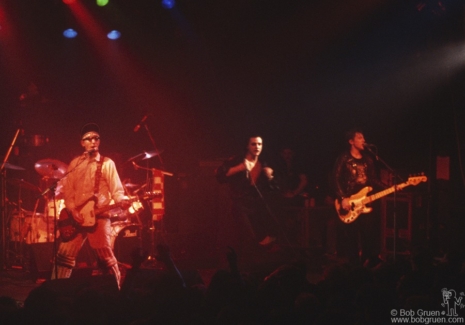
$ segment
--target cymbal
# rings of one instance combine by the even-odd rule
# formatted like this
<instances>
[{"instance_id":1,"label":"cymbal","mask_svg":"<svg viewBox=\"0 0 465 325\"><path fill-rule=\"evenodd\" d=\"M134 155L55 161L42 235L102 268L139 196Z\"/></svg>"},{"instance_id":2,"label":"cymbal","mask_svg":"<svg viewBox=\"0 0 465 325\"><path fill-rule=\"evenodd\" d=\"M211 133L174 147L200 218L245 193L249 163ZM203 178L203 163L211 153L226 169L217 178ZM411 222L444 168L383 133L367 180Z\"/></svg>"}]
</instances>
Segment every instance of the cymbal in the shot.
<instances>
[{"instance_id":1,"label":"cymbal","mask_svg":"<svg viewBox=\"0 0 465 325\"><path fill-rule=\"evenodd\" d=\"M14 170L25 170L25 168L11 164L7 162L6 162L4 166L4 168Z\"/></svg>"},{"instance_id":2,"label":"cymbal","mask_svg":"<svg viewBox=\"0 0 465 325\"><path fill-rule=\"evenodd\" d=\"M52 159L44 159L35 163L35 168L38 173L43 176L58 179L64 176L67 170L68 166L64 163L58 160Z\"/></svg>"},{"instance_id":3,"label":"cymbal","mask_svg":"<svg viewBox=\"0 0 465 325\"><path fill-rule=\"evenodd\" d=\"M154 151L146 152L146 151L144 152L139 154L130 158L129 158L127 162L130 162L139 159L144 160L149 159L158 155L162 153L162 151Z\"/></svg>"},{"instance_id":4,"label":"cymbal","mask_svg":"<svg viewBox=\"0 0 465 325\"><path fill-rule=\"evenodd\" d=\"M144 160L149 159L158 155L162 153L162 151L156 152L158 151L152 151L148 152L144 152L145 154L145 156L141 159Z\"/></svg>"},{"instance_id":5,"label":"cymbal","mask_svg":"<svg viewBox=\"0 0 465 325\"><path fill-rule=\"evenodd\" d=\"M7 182L11 184L19 187L22 188L38 192L40 192L40 191L39 187L32 184L22 179L7 179Z\"/></svg>"},{"instance_id":6,"label":"cymbal","mask_svg":"<svg viewBox=\"0 0 465 325\"><path fill-rule=\"evenodd\" d=\"M129 183L125 183L124 186L128 188L133 188L141 186L139 184Z\"/></svg>"}]
</instances>

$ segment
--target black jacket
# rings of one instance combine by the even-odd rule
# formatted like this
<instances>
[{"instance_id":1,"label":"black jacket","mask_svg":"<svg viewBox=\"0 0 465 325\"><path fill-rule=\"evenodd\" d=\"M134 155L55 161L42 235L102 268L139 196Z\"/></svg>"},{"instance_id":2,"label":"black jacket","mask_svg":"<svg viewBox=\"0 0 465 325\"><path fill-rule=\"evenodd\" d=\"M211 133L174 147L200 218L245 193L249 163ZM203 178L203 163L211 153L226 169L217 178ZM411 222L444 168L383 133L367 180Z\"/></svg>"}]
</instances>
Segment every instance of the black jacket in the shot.
<instances>
[{"instance_id":1,"label":"black jacket","mask_svg":"<svg viewBox=\"0 0 465 325\"><path fill-rule=\"evenodd\" d=\"M259 197L259 193L257 189L261 192L267 192L277 187L276 185L266 177L265 173L262 171L255 185L251 184L247 171L242 171L230 176L226 176L229 169L241 163L245 159L244 156L238 155L228 159L220 166L216 169L216 177L219 183L228 183L230 187L232 198L240 198L249 197L247 198ZM265 160L259 159L262 169L269 166Z\"/></svg>"},{"instance_id":2,"label":"black jacket","mask_svg":"<svg viewBox=\"0 0 465 325\"><path fill-rule=\"evenodd\" d=\"M336 198L340 199L348 197L356 193L366 186L370 186L377 190L387 188L378 178L373 159L362 152L362 158L358 159L352 156L348 150L338 157L335 163L333 171L333 187Z\"/></svg>"}]
</instances>

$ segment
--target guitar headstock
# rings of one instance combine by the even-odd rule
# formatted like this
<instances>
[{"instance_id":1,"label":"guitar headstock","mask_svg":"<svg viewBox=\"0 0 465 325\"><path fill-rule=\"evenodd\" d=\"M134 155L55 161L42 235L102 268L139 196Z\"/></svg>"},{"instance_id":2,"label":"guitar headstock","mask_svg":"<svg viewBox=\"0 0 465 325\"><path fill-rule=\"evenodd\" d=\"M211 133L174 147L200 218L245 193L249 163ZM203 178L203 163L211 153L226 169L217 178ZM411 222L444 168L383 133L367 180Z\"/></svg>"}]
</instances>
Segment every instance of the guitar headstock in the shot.
<instances>
[{"instance_id":1,"label":"guitar headstock","mask_svg":"<svg viewBox=\"0 0 465 325\"><path fill-rule=\"evenodd\" d=\"M408 183L410 185L417 185L422 182L426 182L427 181L427 177L423 174L422 174L418 176L410 176L407 181L406 183Z\"/></svg>"},{"instance_id":2,"label":"guitar headstock","mask_svg":"<svg viewBox=\"0 0 465 325\"><path fill-rule=\"evenodd\" d=\"M153 191L144 193L141 197L142 199L147 200L153 199L156 198L161 198L163 197L163 193L162 192L157 190L158 191Z\"/></svg>"}]
</instances>

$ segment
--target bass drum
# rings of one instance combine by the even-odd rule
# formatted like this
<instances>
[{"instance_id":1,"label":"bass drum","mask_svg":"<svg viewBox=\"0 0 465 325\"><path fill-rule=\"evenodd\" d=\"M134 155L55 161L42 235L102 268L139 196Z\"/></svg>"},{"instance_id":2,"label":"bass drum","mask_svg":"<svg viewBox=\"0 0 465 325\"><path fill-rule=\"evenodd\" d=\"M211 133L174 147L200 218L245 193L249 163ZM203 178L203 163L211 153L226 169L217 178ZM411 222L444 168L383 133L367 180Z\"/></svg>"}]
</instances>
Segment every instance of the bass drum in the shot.
<instances>
[{"instance_id":1,"label":"bass drum","mask_svg":"<svg viewBox=\"0 0 465 325\"><path fill-rule=\"evenodd\" d=\"M19 214L15 213L10 220L9 228L10 234L10 241L22 241L28 244L41 243L54 241L54 219L45 217L43 214L38 213L34 216L30 212Z\"/></svg>"},{"instance_id":2,"label":"bass drum","mask_svg":"<svg viewBox=\"0 0 465 325\"><path fill-rule=\"evenodd\" d=\"M141 226L137 224L133 224L124 222L116 222L112 224L111 243L114 253L118 261L119 262L130 266L132 262L131 254L135 247L141 247Z\"/></svg>"}]
</instances>

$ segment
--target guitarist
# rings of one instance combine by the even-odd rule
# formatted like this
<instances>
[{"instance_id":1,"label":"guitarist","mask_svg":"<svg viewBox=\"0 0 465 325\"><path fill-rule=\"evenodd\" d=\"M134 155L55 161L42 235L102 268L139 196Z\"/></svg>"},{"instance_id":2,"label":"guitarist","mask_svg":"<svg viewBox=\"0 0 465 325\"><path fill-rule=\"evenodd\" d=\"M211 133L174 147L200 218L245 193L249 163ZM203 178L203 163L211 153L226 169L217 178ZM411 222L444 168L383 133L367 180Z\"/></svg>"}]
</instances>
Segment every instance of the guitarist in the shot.
<instances>
[{"instance_id":1,"label":"guitarist","mask_svg":"<svg viewBox=\"0 0 465 325\"><path fill-rule=\"evenodd\" d=\"M374 190L387 188L384 184L379 181L373 159L364 152L365 139L362 130L356 128L349 130L346 134L346 140L349 146L336 160L333 171L333 186L336 198L340 204L342 209L349 211L351 207L349 203L349 199L351 195L355 194L366 186L371 186ZM364 215L360 215L358 219L351 223L347 224L337 223L343 227L340 233L344 239L340 246L344 247L345 257L354 265L377 260L379 252L380 230L380 213L379 209L374 209L374 212Z\"/></svg>"},{"instance_id":2,"label":"guitarist","mask_svg":"<svg viewBox=\"0 0 465 325\"><path fill-rule=\"evenodd\" d=\"M69 278L76 261L77 256L86 239L95 252L101 266L105 268L108 272L114 274L119 286L120 283L120 273L116 258L113 252L110 241L111 229L110 219L102 216L90 216L82 213L85 207L91 206L97 208L108 206L111 200L121 204L121 208L126 209L131 205L124 197L124 190L114 163L110 158L101 156L99 151L100 139L100 133L99 126L94 123L88 123L81 128L81 145L85 150L84 154L73 159L69 165L68 170L69 174L64 179L64 198L66 207L70 220L80 225L95 225L86 227L77 227L78 232L68 240L61 239L56 258L56 264L52 271L52 279L59 278Z\"/></svg>"}]
</instances>

